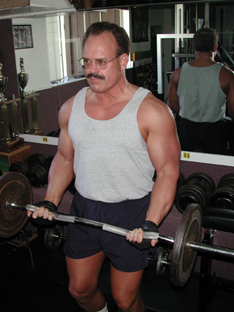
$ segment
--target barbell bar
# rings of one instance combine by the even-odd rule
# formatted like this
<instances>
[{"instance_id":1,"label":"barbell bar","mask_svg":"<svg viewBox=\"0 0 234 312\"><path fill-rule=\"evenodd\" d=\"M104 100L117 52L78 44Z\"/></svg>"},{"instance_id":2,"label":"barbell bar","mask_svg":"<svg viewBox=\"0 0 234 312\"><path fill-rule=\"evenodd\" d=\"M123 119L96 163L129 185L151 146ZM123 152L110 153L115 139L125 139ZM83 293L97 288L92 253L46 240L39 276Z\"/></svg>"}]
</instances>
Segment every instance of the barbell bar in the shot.
<instances>
[{"instance_id":1,"label":"barbell bar","mask_svg":"<svg viewBox=\"0 0 234 312\"><path fill-rule=\"evenodd\" d=\"M173 285L182 287L186 284L190 276L195 263L197 252L202 252L234 258L234 250L232 249L216 246L209 246L199 242L201 237L202 229L202 214L200 205L192 203L187 206L182 216L181 220L176 232L175 238L152 232L144 232L144 238L150 239L154 239L167 244L173 245L170 269L170 277ZM10 172L0 177L0 237L8 237L13 236L19 232L24 226L28 220L26 210L33 211L38 207L32 205L32 188L27 178L19 172ZM52 212L54 219L63 222L82 223L102 228L102 230L124 236L130 231L112 225L96 221Z\"/></svg>"},{"instance_id":2,"label":"barbell bar","mask_svg":"<svg viewBox=\"0 0 234 312\"><path fill-rule=\"evenodd\" d=\"M105 223L100 222L84 218L73 216L71 216L59 213L51 212L52 215L55 220L63 222L74 223L81 223L94 226L99 227L103 230L108 232L122 236L126 236L129 231L129 230L125 229ZM19 204L15 203L11 203L10 206L17 209L25 209L28 211L35 212L33 211L39 207L30 204L24 205ZM158 240L159 236L159 233L151 232L144 232L143 238L147 239L151 239Z\"/></svg>"}]
</instances>

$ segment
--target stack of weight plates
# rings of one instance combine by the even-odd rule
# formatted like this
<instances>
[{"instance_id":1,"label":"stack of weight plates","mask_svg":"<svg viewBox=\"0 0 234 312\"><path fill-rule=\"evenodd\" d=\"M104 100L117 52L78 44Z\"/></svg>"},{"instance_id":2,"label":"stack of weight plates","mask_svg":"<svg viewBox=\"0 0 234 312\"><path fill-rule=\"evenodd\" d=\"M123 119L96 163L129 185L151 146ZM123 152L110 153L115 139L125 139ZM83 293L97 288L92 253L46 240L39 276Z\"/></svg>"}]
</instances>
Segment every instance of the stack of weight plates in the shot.
<instances>
[{"instance_id":1,"label":"stack of weight plates","mask_svg":"<svg viewBox=\"0 0 234 312\"><path fill-rule=\"evenodd\" d=\"M109 3L108 2L110 1L106 0L97 0L93 3L93 7L107 7Z\"/></svg>"},{"instance_id":2,"label":"stack of weight plates","mask_svg":"<svg viewBox=\"0 0 234 312\"><path fill-rule=\"evenodd\" d=\"M109 1L109 6L116 6L125 4L124 1L125 0L111 0L113 1Z\"/></svg>"},{"instance_id":3,"label":"stack of weight plates","mask_svg":"<svg viewBox=\"0 0 234 312\"><path fill-rule=\"evenodd\" d=\"M138 4L141 2L138 0L127 0L126 3L127 4L131 5Z\"/></svg>"}]
</instances>

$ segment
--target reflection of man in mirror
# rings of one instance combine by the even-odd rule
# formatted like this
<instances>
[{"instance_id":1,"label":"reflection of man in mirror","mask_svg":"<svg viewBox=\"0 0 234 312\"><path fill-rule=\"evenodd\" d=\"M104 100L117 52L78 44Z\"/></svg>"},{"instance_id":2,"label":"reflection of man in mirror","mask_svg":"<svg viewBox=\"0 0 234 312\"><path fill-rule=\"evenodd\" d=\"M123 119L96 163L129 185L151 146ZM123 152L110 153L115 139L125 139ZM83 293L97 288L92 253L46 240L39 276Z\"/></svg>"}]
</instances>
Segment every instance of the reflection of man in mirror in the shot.
<instances>
[{"instance_id":1,"label":"reflection of man in mirror","mask_svg":"<svg viewBox=\"0 0 234 312\"><path fill-rule=\"evenodd\" d=\"M225 127L223 121L227 104L230 117L234 120L234 72L230 69L222 64L214 61L218 45L218 34L212 28L201 28L194 34L194 47L197 53L195 60L190 62L186 62L172 73L168 93L169 105L173 111L181 117L179 131L180 141L182 150L193 151L199 151L207 153L222 154L227 154L227 142L225 132Z\"/></svg>"}]
</instances>

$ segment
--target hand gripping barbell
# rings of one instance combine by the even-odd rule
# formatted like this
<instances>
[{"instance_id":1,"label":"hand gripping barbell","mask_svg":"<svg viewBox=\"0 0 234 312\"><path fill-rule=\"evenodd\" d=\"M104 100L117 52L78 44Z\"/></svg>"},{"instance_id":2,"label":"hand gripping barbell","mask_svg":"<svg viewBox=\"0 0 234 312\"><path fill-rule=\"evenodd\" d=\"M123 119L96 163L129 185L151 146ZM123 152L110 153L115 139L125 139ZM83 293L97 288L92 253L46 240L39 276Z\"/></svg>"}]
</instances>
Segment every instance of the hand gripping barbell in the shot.
<instances>
[{"instance_id":1,"label":"hand gripping barbell","mask_svg":"<svg viewBox=\"0 0 234 312\"><path fill-rule=\"evenodd\" d=\"M158 233L148 232L144 232L144 238L157 240L164 243L173 245L170 269L170 276L172 284L181 287L185 285L191 274L196 258L197 252L204 252L217 255L221 255L234 258L234 250L227 248L215 246L210 246L199 243L202 229L202 219L200 205L191 203L185 210L181 219L180 224L177 229L175 239L171 237L165 236ZM10 237L16 234L23 228L27 221L27 217L26 210L33 211L38 207L32 205L32 191L31 186L27 178L22 174L15 172L10 172L0 177L0 237ZM79 223L83 223L101 228L102 230L124 236L127 234L129 230L96 221L52 212L54 219L62 222Z\"/></svg>"}]
</instances>

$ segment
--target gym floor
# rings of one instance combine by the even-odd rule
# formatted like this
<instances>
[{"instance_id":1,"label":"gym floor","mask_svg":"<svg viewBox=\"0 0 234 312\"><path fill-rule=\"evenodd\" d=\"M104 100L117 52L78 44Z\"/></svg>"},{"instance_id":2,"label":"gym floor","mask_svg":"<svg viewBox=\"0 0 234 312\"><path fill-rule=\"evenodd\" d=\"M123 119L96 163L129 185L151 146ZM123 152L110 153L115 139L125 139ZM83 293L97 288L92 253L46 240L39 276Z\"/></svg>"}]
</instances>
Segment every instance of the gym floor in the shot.
<instances>
[{"instance_id":1,"label":"gym floor","mask_svg":"<svg viewBox=\"0 0 234 312\"><path fill-rule=\"evenodd\" d=\"M38 235L30 230L28 235L30 248L27 247L22 236L23 231L17 235L16 239L0 239L0 279L1 311L8 312L16 312L20 311L27 312L62 312L66 311L73 312L82 312L68 292L68 279L64 256L62 251L63 243L54 251L49 250L45 247L43 235ZM197 273L193 273L188 283L181 289L177 289L171 285L169 275L169 268L167 267L165 272L161 279L156 278L155 271L156 264L151 262L144 275L142 286L142 297L147 307L147 312L159 311L162 312L193 312L197 311L198 303L199 279ZM234 312L234 292L233 288L228 289L219 287L211 303L209 310L211 312ZM111 298L109 280L109 264L106 259L100 277L99 287L106 296L110 312L117 312L117 309Z\"/></svg>"}]
</instances>

